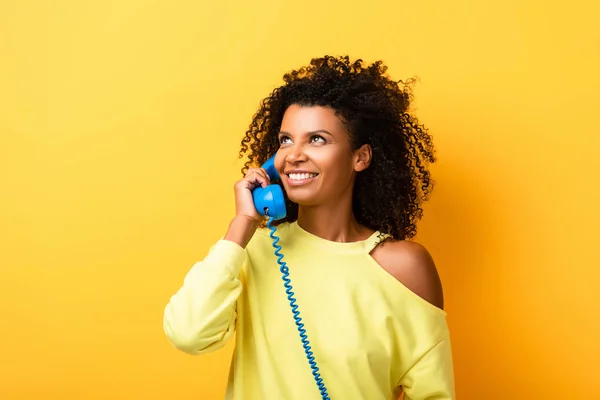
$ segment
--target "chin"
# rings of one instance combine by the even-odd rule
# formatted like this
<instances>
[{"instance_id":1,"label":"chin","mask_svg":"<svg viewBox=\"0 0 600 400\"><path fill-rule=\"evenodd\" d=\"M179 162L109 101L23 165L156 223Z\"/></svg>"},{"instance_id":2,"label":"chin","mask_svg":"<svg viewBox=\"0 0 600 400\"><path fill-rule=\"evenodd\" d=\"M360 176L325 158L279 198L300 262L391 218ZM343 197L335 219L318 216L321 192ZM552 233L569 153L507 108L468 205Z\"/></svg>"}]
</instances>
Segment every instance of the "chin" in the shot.
<instances>
[{"instance_id":1,"label":"chin","mask_svg":"<svg viewBox=\"0 0 600 400\"><path fill-rule=\"evenodd\" d=\"M287 193L289 200L301 206L313 206L318 204L318 200L314 194L306 193L298 193L294 190Z\"/></svg>"}]
</instances>

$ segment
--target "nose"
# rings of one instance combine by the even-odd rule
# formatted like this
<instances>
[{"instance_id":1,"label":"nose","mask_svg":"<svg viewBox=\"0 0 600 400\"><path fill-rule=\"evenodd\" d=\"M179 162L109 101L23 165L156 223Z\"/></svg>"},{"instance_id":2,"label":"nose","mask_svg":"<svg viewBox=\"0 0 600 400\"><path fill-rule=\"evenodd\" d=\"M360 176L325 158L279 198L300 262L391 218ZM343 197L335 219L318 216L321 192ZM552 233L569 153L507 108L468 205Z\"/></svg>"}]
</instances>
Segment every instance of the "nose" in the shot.
<instances>
[{"instance_id":1,"label":"nose","mask_svg":"<svg viewBox=\"0 0 600 400\"><path fill-rule=\"evenodd\" d=\"M306 161L307 158L305 154L301 145L293 145L289 150L289 151L285 158L285 161L289 163L293 164L301 162Z\"/></svg>"}]
</instances>

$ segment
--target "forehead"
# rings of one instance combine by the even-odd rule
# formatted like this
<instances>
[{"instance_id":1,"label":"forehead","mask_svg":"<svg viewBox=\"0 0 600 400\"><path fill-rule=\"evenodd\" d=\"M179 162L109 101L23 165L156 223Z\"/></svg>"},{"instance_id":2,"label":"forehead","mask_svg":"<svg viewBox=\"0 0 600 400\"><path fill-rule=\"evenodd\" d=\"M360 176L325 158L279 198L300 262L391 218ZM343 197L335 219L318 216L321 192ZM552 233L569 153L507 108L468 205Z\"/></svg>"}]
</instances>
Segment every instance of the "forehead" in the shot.
<instances>
[{"instance_id":1,"label":"forehead","mask_svg":"<svg viewBox=\"0 0 600 400\"><path fill-rule=\"evenodd\" d=\"M334 135L339 134L347 134L344 126L331 108L319 106L308 106L292 105L286 110L282 121L281 130L291 134L299 134L321 130L326 130Z\"/></svg>"}]
</instances>

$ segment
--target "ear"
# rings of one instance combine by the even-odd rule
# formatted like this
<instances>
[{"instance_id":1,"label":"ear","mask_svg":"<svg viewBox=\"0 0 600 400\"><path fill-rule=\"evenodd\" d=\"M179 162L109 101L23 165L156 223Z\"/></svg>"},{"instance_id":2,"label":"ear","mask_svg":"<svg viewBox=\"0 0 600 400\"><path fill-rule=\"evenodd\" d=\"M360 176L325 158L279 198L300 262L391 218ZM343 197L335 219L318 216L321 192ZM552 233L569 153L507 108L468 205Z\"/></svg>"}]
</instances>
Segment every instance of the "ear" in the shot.
<instances>
[{"instance_id":1,"label":"ear","mask_svg":"<svg viewBox=\"0 0 600 400\"><path fill-rule=\"evenodd\" d=\"M353 157L354 159L354 169L357 173L363 171L369 167L372 157L372 150L370 144L365 144L361 146L361 147L354 151Z\"/></svg>"}]
</instances>

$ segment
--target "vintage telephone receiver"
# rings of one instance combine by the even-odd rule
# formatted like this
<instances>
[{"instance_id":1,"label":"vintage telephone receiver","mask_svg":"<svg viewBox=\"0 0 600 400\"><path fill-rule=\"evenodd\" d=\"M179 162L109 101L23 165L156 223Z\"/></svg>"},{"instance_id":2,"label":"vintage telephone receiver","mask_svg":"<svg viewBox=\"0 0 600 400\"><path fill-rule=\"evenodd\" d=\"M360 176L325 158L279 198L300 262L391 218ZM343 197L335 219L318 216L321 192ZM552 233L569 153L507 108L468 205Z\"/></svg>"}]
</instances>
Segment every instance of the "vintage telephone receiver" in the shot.
<instances>
[{"instance_id":1,"label":"vintage telephone receiver","mask_svg":"<svg viewBox=\"0 0 600 400\"><path fill-rule=\"evenodd\" d=\"M271 231L270 237L273 239L273 245L284 283L287 295L303 346L315 380L320 391L323 400L330 400L329 395L321 377L312 351L300 315L289 276L289 269L285 262L281 253L281 246L278 245L279 237L275 235L276 227L272 225L273 220L285 219L286 213L285 201L281 187L277 184L271 184L264 188L260 187L254 188L252 192L255 207L258 213L268 218L267 226ZM271 181L277 181L281 178L274 165L274 155L261 166L267 171Z\"/></svg>"},{"instance_id":2,"label":"vintage telephone receiver","mask_svg":"<svg viewBox=\"0 0 600 400\"><path fill-rule=\"evenodd\" d=\"M285 202L281 187L276 184L271 184L264 188L260 187L255 188L252 193L255 207L259 214L278 220L285 218L286 214ZM261 166L266 170L271 181L277 181L281 179L274 165L274 160L275 156L273 156Z\"/></svg>"}]
</instances>

